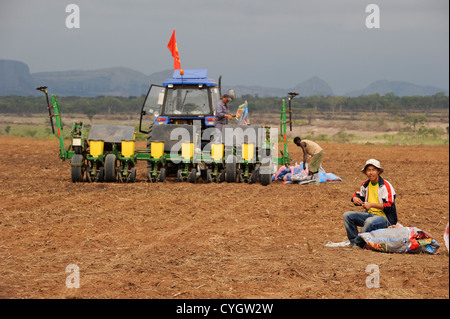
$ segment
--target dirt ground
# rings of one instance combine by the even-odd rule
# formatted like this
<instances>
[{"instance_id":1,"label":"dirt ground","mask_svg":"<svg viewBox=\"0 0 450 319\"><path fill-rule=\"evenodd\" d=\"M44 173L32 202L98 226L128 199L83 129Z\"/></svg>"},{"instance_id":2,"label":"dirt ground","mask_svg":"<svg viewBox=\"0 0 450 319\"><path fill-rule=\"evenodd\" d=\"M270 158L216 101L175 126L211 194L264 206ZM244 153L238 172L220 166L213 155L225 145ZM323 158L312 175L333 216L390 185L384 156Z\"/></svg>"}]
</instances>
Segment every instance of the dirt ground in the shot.
<instances>
[{"instance_id":1,"label":"dirt ground","mask_svg":"<svg viewBox=\"0 0 450 319\"><path fill-rule=\"evenodd\" d=\"M341 177L342 182L313 185L287 185L277 182L267 186L231 183L207 184L200 181L196 184L179 183L170 178L163 183L146 183L145 178L145 163L139 161L137 182L133 184L81 183L75 184L71 182L69 163L58 160L58 141L0 136L0 199L0 298L82 298L229 299L267 298L278 299L417 299L449 299L449 256L443 240L444 229L449 219L449 147L416 147L332 144L321 143L325 151L322 168ZM377 158L385 168L384 176L396 188L399 222L405 226L415 226L432 234L441 246L439 255L425 255L388 254L361 249L324 247L328 241L342 241L346 239L342 216L345 211L355 209L349 199L365 177L360 170L368 158ZM367 288L367 265L378 265L380 273L380 288ZM67 265L75 265L79 268L80 288L67 288L66 280L73 272L66 272ZM293 143L290 147L291 158L301 159L300 151Z\"/></svg>"}]
</instances>

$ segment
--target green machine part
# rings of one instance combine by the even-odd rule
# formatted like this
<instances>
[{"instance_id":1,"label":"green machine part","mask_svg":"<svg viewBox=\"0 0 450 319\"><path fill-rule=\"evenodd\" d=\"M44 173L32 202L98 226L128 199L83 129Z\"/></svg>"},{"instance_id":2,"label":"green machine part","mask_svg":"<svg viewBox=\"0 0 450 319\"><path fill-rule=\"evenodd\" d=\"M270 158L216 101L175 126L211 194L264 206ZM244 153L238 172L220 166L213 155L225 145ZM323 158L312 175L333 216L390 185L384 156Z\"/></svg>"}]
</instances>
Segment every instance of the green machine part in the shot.
<instances>
[{"instance_id":1,"label":"green machine part","mask_svg":"<svg viewBox=\"0 0 450 319\"><path fill-rule=\"evenodd\" d=\"M282 100L281 113L281 119L280 117L281 124L281 128L284 146L283 147L283 151L280 150L281 156L278 160L278 164L283 165L289 165L290 161L288 149L287 144L287 129L286 124L288 123L286 119L286 112L287 114L285 99Z\"/></svg>"},{"instance_id":2,"label":"green machine part","mask_svg":"<svg viewBox=\"0 0 450 319\"><path fill-rule=\"evenodd\" d=\"M84 122L74 122L72 127L71 136L71 143L67 149L65 149L63 131L63 123L61 118L61 114L59 104L54 94L52 94L52 98L54 114L49 116L56 118L55 119L57 131L57 136L59 140L60 158L62 160L71 159L76 152L70 150L74 149L73 144L75 140L79 139L79 142L78 142L80 149L77 153L82 153L86 149L84 134Z\"/></svg>"},{"instance_id":3,"label":"green machine part","mask_svg":"<svg viewBox=\"0 0 450 319\"><path fill-rule=\"evenodd\" d=\"M281 127L284 146L284 150L280 152L282 156L281 158L278 158L278 164L284 165L288 166L290 163L290 159L287 144L287 124L291 125L290 126L290 131L292 131L292 125L293 121L292 118L292 114L291 103L292 99L299 95L299 93L295 92L288 92L289 98L288 97L289 102L289 110L286 109L286 106L285 99L282 100L281 115L281 119L280 117L282 129ZM286 113L289 113L289 120L287 120Z\"/></svg>"},{"instance_id":4,"label":"green machine part","mask_svg":"<svg viewBox=\"0 0 450 319\"><path fill-rule=\"evenodd\" d=\"M63 133L62 135L63 128L63 124L61 118L60 108L57 100L54 94L52 94L52 99L54 112L53 116L55 119L60 147L60 157L63 161L64 160L69 158L66 150L64 144Z\"/></svg>"}]
</instances>

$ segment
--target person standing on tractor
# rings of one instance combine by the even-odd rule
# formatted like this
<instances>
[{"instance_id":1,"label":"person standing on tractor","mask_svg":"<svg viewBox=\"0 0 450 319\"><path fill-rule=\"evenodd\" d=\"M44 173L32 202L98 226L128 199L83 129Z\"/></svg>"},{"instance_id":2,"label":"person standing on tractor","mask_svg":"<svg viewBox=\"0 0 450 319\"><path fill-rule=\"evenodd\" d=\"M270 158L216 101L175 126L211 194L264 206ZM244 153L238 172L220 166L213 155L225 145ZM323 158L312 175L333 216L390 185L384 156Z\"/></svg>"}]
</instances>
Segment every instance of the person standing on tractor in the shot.
<instances>
[{"instance_id":1,"label":"person standing on tractor","mask_svg":"<svg viewBox=\"0 0 450 319\"><path fill-rule=\"evenodd\" d=\"M231 96L228 94L224 94L222 98L218 103L216 107L215 114L215 120L214 124L216 131L215 143L221 143L222 141L222 129L223 125L227 125L228 124L228 120L231 119L237 115L233 114L229 114L229 111L227 103L231 102L232 100Z\"/></svg>"},{"instance_id":2,"label":"person standing on tractor","mask_svg":"<svg viewBox=\"0 0 450 319\"><path fill-rule=\"evenodd\" d=\"M324 151L318 144L312 141L304 139L303 140L299 137L295 137L294 142L297 146L301 147L303 152L303 170L307 169L306 168L307 155L310 155L312 157L309 164L308 171L308 175L315 178L316 184L320 184L319 171L321 164Z\"/></svg>"},{"instance_id":3,"label":"person standing on tractor","mask_svg":"<svg viewBox=\"0 0 450 319\"><path fill-rule=\"evenodd\" d=\"M344 213L343 219L350 245L356 245L360 247L364 247L365 242L362 238L358 236L358 226L362 227L361 232L370 232L377 229L387 228L397 224L397 213L395 204L396 194L392 185L380 176L383 171L379 161L374 159L369 159L361 171L366 175L368 179L362 183L359 190L353 194L351 201L356 206L363 206L364 212L349 211Z\"/></svg>"}]
</instances>

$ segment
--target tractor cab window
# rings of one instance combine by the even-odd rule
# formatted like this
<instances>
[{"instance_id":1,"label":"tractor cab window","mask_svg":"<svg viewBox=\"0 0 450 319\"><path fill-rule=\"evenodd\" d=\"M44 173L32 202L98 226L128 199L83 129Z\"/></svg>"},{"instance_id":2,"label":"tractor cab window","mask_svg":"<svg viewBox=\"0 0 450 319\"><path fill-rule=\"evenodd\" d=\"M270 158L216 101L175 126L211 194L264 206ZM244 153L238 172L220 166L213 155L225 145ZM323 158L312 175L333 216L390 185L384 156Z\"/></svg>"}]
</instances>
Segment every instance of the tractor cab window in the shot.
<instances>
[{"instance_id":1,"label":"tractor cab window","mask_svg":"<svg viewBox=\"0 0 450 319\"><path fill-rule=\"evenodd\" d=\"M220 95L219 88L215 87L214 86L211 90L212 104L214 111L215 111L216 106L221 98Z\"/></svg>"},{"instance_id":2,"label":"tractor cab window","mask_svg":"<svg viewBox=\"0 0 450 319\"><path fill-rule=\"evenodd\" d=\"M152 85L147 95L143 109L146 113L152 115L156 117L160 115L164 97L165 89L164 87L155 85Z\"/></svg>"},{"instance_id":3,"label":"tractor cab window","mask_svg":"<svg viewBox=\"0 0 450 319\"><path fill-rule=\"evenodd\" d=\"M171 88L168 88L164 112L164 114L169 115L196 115L209 114L210 110L208 94L208 90L206 87L202 88L195 86L190 87L188 86L184 86L179 88L175 87Z\"/></svg>"}]
</instances>

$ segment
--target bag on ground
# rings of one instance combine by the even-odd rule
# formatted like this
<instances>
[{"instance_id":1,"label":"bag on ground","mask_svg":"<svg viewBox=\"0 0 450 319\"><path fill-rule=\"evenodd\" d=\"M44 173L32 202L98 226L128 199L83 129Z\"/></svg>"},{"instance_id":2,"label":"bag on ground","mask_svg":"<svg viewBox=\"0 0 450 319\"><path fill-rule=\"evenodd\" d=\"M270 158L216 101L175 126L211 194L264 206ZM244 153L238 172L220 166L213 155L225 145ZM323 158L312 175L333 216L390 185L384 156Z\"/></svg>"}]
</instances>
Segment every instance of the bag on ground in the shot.
<instances>
[{"instance_id":1,"label":"bag on ground","mask_svg":"<svg viewBox=\"0 0 450 319\"><path fill-rule=\"evenodd\" d=\"M377 251L392 253L418 253L437 254L440 247L436 240L434 240L430 234L416 227L400 227L396 228L392 228L380 229L369 232L358 234L366 243L365 248Z\"/></svg>"},{"instance_id":2,"label":"bag on ground","mask_svg":"<svg viewBox=\"0 0 450 319\"><path fill-rule=\"evenodd\" d=\"M449 252L449 223L447 223L447 225L445 229L444 236L444 241L447 249Z\"/></svg>"}]
</instances>

